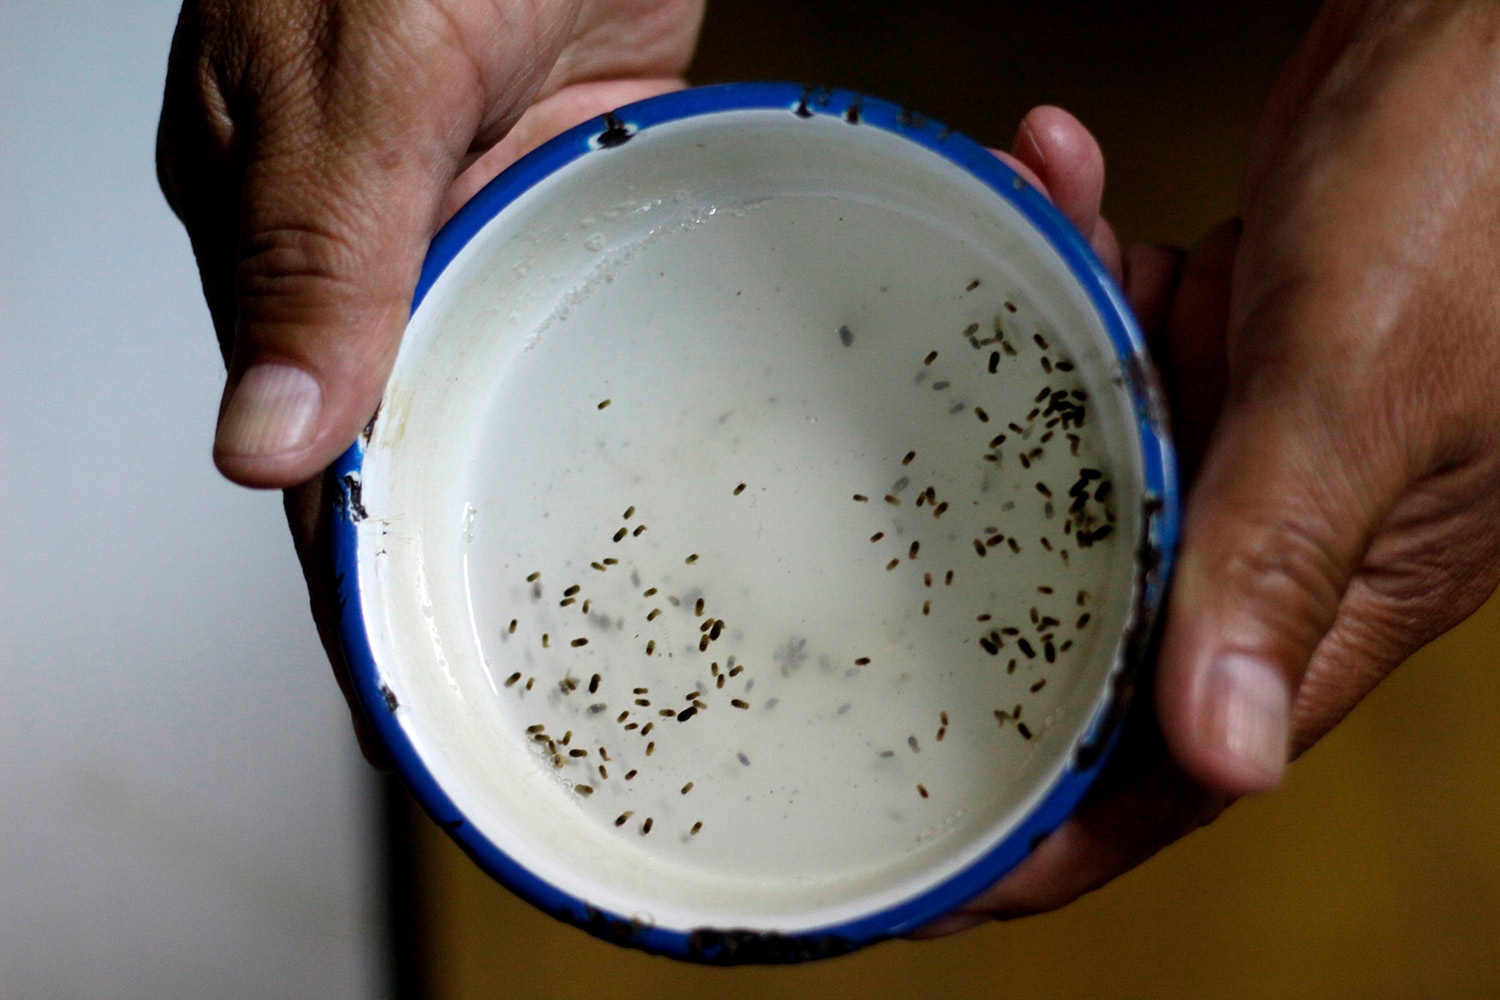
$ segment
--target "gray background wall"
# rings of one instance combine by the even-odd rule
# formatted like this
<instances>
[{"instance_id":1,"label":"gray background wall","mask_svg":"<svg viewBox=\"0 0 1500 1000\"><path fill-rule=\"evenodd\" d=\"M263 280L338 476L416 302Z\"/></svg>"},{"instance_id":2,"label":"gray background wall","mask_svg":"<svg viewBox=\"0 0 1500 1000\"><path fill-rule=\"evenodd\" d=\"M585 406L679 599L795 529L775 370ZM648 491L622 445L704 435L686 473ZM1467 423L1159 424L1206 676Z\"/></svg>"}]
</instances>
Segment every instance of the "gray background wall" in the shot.
<instances>
[{"instance_id":1,"label":"gray background wall","mask_svg":"<svg viewBox=\"0 0 1500 1000\"><path fill-rule=\"evenodd\" d=\"M155 189L151 147L176 3L170 0L0 0L0 998L369 997L385 993L381 868L374 777L358 758L345 713L316 641L276 495L246 492L218 479L208 456L222 373L184 234Z\"/></svg>"}]
</instances>

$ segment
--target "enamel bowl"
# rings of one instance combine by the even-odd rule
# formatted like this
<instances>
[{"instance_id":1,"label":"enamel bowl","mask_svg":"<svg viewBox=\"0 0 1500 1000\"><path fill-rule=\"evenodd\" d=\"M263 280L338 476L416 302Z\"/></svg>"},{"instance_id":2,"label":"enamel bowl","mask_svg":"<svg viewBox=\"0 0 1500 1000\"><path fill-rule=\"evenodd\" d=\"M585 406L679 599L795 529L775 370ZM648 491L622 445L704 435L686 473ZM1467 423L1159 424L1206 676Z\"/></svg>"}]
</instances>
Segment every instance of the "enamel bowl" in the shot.
<instances>
[{"instance_id":1,"label":"enamel bowl","mask_svg":"<svg viewBox=\"0 0 1500 1000\"><path fill-rule=\"evenodd\" d=\"M922 926L990 886L1068 815L1105 760L1160 599L1177 516L1172 459L1141 338L1121 296L1082 240L1039 194L977 144L910 112L853 93L759 83L690 90L635 104L569 131L524 158L476 196L434 239L383 406L336 468L335 550L345 652L364 707L419 801L484 869L539 907L611 940L705 962L792 961L842 952Z\"/></svg>"}]
</instances>

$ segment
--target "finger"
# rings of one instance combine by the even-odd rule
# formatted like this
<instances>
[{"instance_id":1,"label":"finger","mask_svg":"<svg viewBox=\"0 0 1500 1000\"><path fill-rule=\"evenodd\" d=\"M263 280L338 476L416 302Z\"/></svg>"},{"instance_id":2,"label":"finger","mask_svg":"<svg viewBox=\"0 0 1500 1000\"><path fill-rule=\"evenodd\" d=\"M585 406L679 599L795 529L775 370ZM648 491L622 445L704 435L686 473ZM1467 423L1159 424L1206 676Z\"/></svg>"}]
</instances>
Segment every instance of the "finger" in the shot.
<instances>
[{"instance_id":1,"label":"finger","mask_svg":"<svg viewBox=\"0 0 1500 1000\"><path fill-rule=\"evenodd\" d=\"M1057 107L1042 106L1032 110L1022 119L1012 143L1012 153L1038 176L1058 209L1087 238L1092 239L1099 221L1105 177L1103 154L1091 133L1071 114Z\"/></svg>"},{"instance_id":2,"label":"finger","mask_svg":"<svg viewBox=\"0 0 1500 1000\"><path fill-rule=\"evenodd\" d=\"M1128 871L1179 838L1216 818L1228 802L1202 788L1176 765L1146 721L1144 726L1130 732L1096 787L1066 822L1041 842L1022 864L991 888L947 917L920 930L914 937L941 937L991 919L1012 919L1060 908Z\"/></svg>"},{"instance_id":3,"label":"finger","mask_svg":"<svg viewBox=\"0 0 1500 1000\"><path fill-rule=\"evenodd\" d=\"M1163 327L1177 287L1185 255L1181 251L1171 247L1137 244L1124 249L1121 258L1121 284L1138 323L1147 336L1148 342L1158 335Z\"/></svg>"},{"instance_id":4,"label":"finger","mask_svg":"<svg viewBox=\"0 0 1500 1000\"><path fill-rule=\"evenodd\" d=\"M320 641L332 667L339 688L348 708L361 752L369 764L380 770L389 771L394 767L391 757L374 732L354 690L339 637L339 615L337 582L331 562L329 533L331 508L325 501L325 477L319 476L304 485L284 491L283 505L307 586L312 614Z\"/></svg>"},{"instance_id":5,"label":"finger","mask_svg":"<svg viewBox=\"0 0 1500 1000\"><path fill-rule=\"evenodd\" d=\"M1170 601L1156 683L1159 720L1168 745L1185 770L1210 788L1232 796L1266 791L1278 784L1287 759L1292 701L1312 654L1335 620L1342 598L1377 528L1393 505L1404 471L1389 436L1359 430L1383 426L1383 417L1360 412L1361 398L1344 381L1341 363L1320 351L1338 349L1338 335L1309 321L1330 314L1294 298L1275 301L1246 323L1262 351L1251 377L1231 382L1225 407L1187 506L1179 566ZM1317 328L1318 338L1299 335Z\"/></svg>"},{"instance_id":6,"label":"finger","mask_svg":"<svg viewBox=\"0 0 1500 1000\"><path fill-rule=\"evenodd\" d=\"M1165 322L1156 338L1152 336L1153 327L1146 327L1148 339L1165 380L1172 411L1174 439L1182 481L1191 485L1218 418L1228 383L1227 334L1230 312L1230 280L1241 227L1237 219L1230 219L1214 228L1195 246L1184 261Z\"/></svg>"},{"instance_id":7,"label":"finger","mask_svg":"<svg viewBox=\"0 0 1500 1000\"><path fill-rule=\"evenodd\" d=\"M290 486L311 478L347 446L376 407L405 323L421 257L454 162L437 144L425 146L429 152L390 153L392 135L344 134L327 121L300 135L263 135L251 151L244 175L236 281L237 313L229 376L215 441L214 458L226 477L250 486ZM393 133L399 137L408 125L392 113Z\"/></svg>"}]
</instances>

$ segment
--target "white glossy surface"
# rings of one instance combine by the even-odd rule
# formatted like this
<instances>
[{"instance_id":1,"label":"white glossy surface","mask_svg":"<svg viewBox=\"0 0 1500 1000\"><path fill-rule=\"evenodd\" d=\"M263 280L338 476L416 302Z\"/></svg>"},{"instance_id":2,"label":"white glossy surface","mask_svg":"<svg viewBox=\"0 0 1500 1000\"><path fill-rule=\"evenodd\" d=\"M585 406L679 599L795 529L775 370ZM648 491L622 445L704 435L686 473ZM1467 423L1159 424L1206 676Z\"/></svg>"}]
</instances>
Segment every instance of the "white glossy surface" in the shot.
<instances>
[{"instance_id":1,"label":"white glossy surface","mask_svg":"<svg viewBox=\"0 0 1500 1000\"><path fill-rule=\"evenodd\" d=\"M993 194L928 152L870 128L757 112L655 128L542 184L464 250L415 317L363 471L365 600L383 673L403 705L398 719L470 820L530 868L590 902L680 928L707 924L796 929L834 923L900 900L960 869L997 841L1054 778L1105 688L1129 605L1138 459L1123 424L1129 411L1097 346L1103 331L1045 243ZM1115 483L1115 494L1084 509L1097 524L1118 517L1115 534L1083 549L1064 534L1069 490L1086 467ZM1077 450L1036 402L1042 388L1087 396ZM700 650L705 620L723 619L721 635ZM660 713L687 708L696 689L703 706L682 721ZM996 656L979 639L1013 627ZM917 499L929 485L944 514Z\"/></svg>"}]
</instances>

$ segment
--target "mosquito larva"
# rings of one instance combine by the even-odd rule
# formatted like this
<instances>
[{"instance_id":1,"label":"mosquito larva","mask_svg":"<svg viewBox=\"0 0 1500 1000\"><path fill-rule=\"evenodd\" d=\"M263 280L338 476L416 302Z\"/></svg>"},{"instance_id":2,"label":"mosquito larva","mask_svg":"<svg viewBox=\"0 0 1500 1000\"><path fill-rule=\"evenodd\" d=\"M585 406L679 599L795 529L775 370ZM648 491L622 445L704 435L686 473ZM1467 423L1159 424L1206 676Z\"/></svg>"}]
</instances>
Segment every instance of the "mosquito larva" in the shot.
<instances>
[{"instance_id":1,"label":"mosquito larva","mask_svg":"<svg viewBox=\"0 0 1500 1000\"><path fill-rule=\"evenodd\" d=\"M698 554L694 553L685 558L685 564L692 565L696 563L699 557Z\"/></svg>"},{"instance_id":2,"label":"mosquito larva","mask_svg":"<svg viewBox=\"0 0 1500 1000\"><path fill-rule=\"evenodd\" d=\"M619 815L615 820L614 823L617 827L623 826L635 812L632 810L627 810ZM635 772L629 772L632 774Z\"/></svg>"},{"instance_id":3,"label":"mosquito larva","mask_svg":"<svg viewBox=\"0 0 1500 1000\"><path fill-rule=\"evenodd\" d=\"M908 745L913 752L920 752L920 747L917 739L914 735L908 736Z\"/></svg>"},{"instance_id":4,"label":"mosquito larva","mask_svg":"<svg viewBox=\"0 0 1500 1000\"><path fill-rule=\"evenodd\" d=\"M594 790L591 785L583 784L575 784L574 789L578 794L586 797L592 795Z\"/></svg>"},{"instance_id":5,"label":"mosquito larva","mask_svg":"<svg viewBox=\"0 0 1500 1000\"><path fill-rule=\"evenodd\" d=\"M728 670L728 676L733 677L737 676L744 670L743 665L736 665Z\"/></svg>"},{"instance_id":6,"label":"mosquito larva","mask_svg":"<svg viewBox=\"0 0 1500 1000\"><path fill-rule=\"evenodd\" d=\"M921 797L926 800L929 796L928 790L922 784L918 783L916 787Z\"/></svg>"},{"instance_id":7,"label":"mosquito larva","mask_svg":"<svg viewBox=\"0 0 1500 1000\"><path fill-rule=\"evenodd\" d=\"M575 597L567 597L559 602L559 607L567 607L577 602Z\"/></svg>"},{"instance_id":8,"label":"mosquito larva","mask_svg":"<svg viewBox=\"0 0 1500 1000\"><path fill-rule=\"evenodd\" d=\"M597 404L597 409L602 410L606 408L611 404L612 400L610 399L605 399Z\"/></svg>"},{"instance_id":9,"label":"mosquito larva","mask_svg":"<svg viewBox=\"0 0 1500 1000\"><path fill-rule=\"evenodd\" d=\"M591 567L598 571L602 572L606 571L606 566L598 561L590 562Z\"/></svg>"},{"instance_id":10,"label":"mosquito larva","mask_svg":"<svg viewBox=\"0 0 1500 1000\"><path fill-rule=\"evenodd\" d=\"M740 699L731 699L731 705L737 709L748 710L750 706L748 703Z\"/></svg>"},{"instance_id":11,"label":"mosquito larva","mask_svg":"<svg viewBox=\"0 0 1500 1000\"><path fill-rule=\"evenodd\" d=\"M652 587L643 592L642 596L648 598L654 596L658 592L658 588Z\"/></svg>"},{"instance_id":12,"label":"mosquito larva","mask_svg":"<svg viewBox=\"0 0 1500 1000\"><path fill-rule=\"evenodd\" d=\"M509 634L513 634L517 631L518 623L517 619L511 619L508 626L508 630Z\"/></svg>"},{"instance_id":13,"label":"mosquito larva","mask_svg":"<svg viewBox=\"0 0 1500 1000\"><path fill-rule=\"evenodd\" d=\"M1036 693L1042 690L1046 684L1046 679L1042 678L1031 685L1029 689L1031 693Z\"/></svg>"},{"instance_id":14,"label":"mosquito larva","mask_svg":"<svg viewBox=\"0 0 1500 1000\"><path fill-rule=\"evenodd\" d=\"M649 688L643 686L634 688L632 693L639 695L644 695L649 693Z\"/></svg>"},{"instance_id":15,"label":"mosquito larva","mask_svg":"<svg viewBox=\"0 0 1500 1000\"><path fill-rule=\"evenodd\" d=\"M886 568L887 571L892 571L898 566L900 561L899 558L893 558L887 563Z\"/></svg>"},{"instance_id":16,"label":"mosquito larva","mask_svg":"<svg viewBox=\"0 0 1500 1000\"><path fill-rule=\"evenodd\" d=\"M602 764L598 766L598 770L601 780L608 780L608 769Z\"/></svg>"},{"instance_id":17,"label":"mosquito larva","mask_svg":"<svg viewBox=\"0 0 1500 1000\"><path fill-rule=\"evenodd\" d=\"M938 351L934 350L927 355L924 360L924 365L930 366L938 356Z\"/></svg>"},{"instance_id":18,"label":"mosquito larva","mask_svg":"<svg viewBox=\"0 0 1500 1000\"><path fill-rule=\"evenodd\" d=\"M883 538L885 533L882 531L878 531L870 536L869 542L873 543L877 542Z\"/></svg>"},{"instance_id":19,"label":"mosquito larva","mask_svg":"<svg viewBox=\"0 0 1500 1000\"><path fill-rule=\"evenodd\" d=\"M863 503L868 501L868 496L861 494L855 494L851 497L854 501Z\"/></svg>"},{"instance_id":20,"label":"mosquito larva","mask_svg":"<svg viewBox=\"0 0 1500 1000\"><path fill-rule=\"evenodd\" d=\"M534 734L543 733L545 730L545 724L534 724L526 728L526 732L529 734Z\"/></svg>"},{"instance_id":21,"label":"mosquito larva","mask_svg":"<svg viewBox=\"0 0 1500 1000\"><path fill-rule=\"evenodd\" d=\"M597 749L602 760L607 761L611 759L608 754L606 748L601 745Z\"/></svg>"},{"instance_id":22,"label":"mosquito larva","mask_svg":"<svg viewBox=\"0 0 1500 1000\"><path fill-rule=\"evenodd\" d=\"M646 647L646 654L649 656L654 654L656 646L655 640L649 640Z\"/></svg>"},{"instance_id":23,"label":"mosquito larva","mask_svg":"<svg viewBox=\"0 0 1500 1000\"><path fill-rule=\"evenodd\" d=\"M633 779L639 772L635 769L631 769L624 774L624 779L628 781Z\"/></svg>"},{"instance_id":24,"label":"mosquito larva","mask_svg":"<svg viewBox=\"0 0 1500 1000\"><path fill-rule=\"evenodd\" d=\"M528 677L528 678L524 686L524 690L529 691L531 690L535 682L535 677Z\"/></svg>"},{"instance_id":25,"label":"mosquito larva","mask_svg":"<svg viewBox=\"0 0 1500 1000\"><path fill-rule=\"evenodd\" d=\"M616 543L620 542L628 534L628 528L622 527L616 531L613 537L613 541Z\"/></svg>"},{"instance_id":26,"label":"mosquito larva","mask_svg":"<svg viewBox=\"0 0 1500 1000\"><path fill-rule=\"evenodd\" d=\"M587 645L589 640L585 637L581 637L571 640L571 646L576 647L581 647Z\"/></svg>"},{"instance_id":27,"label":"mosquito larva","mask_svg":"<svg viewBox=\"0 0 1500 1000\"><path fill-rule=\"evenodd\" d=\"M680 790L680 795L685 795L689 793L694 786L694 781L688 781Z\"/></svg>"},{"instance_id":28,"label":"mosquito larva","mask_svg":"<svg viewBox=\"0 0 1500 1000\"><path fill-rule=\"evenodd\" d=\"M646 617L646 621L652 621L661 614L661 609L659 608L653 608Z\"/></svg>"},{"instance_id":29,"label":"mosquito larva","mask_svg":"<svg viewBox=\"0 0 1500 1000\"><path fill-rule=\"evenodd\" d=\"M884 501L893 506L897 506L901 503L900 499L892 495L888 494L884 496Z\"/></svg>"},{"instance_id":30,"label":"mosquito larva","mask_svg":"<svg viewBox=\"0 0 1500 1000\"><path fill-rule=\"evenodd\" d=\"M508 677L504 684L507 687L511 687L519 681L522 675L519 670Z\"/></svg>"},{"instance_id":31,"label":"mosquito larva","mask_svg":"<svg viewBox=\"0 0 1500 1000\"><path fill-rule=\"evenodd\" d=\"M641 524L636 527L632 532L632 537L638 537L647 530L647 525Z\"/></svg>"},{"instance_id":32,"label":"mosquito larva","mask_svg":"<svg viewBox=\"0 0 1500 1000\"><path fill-rule=\"evenodd\" d=\"M654 722L648 722L641 728L640 733L641 736L648 736L654 728Z\"/></svg>"},{"instance_id":33,"label":"mosquito larva","mask_svg":"<svg viewBox=\"0 0 1500 1000\"><path fill-rule=\"evenodd\" d=\"M703 825L702 821L696 821L690 829L690 836L696 836L701 830Z\"/></svg>"},{"instance_id":34,"label":"mosquito larva","mask_svg":"<svg viewBox=\"0 0 1500 1000\"><path fill-rule=\"evenodd\" d=\"M977 554L982 557L987 554L987 549L982 539L974 538L972 544Z\"/></svg>"},{"instance_id":35,"label":"mosquito larva","mask_svg":"<svg viewBox=\"0 0 1500 1000\"><path fill-rule=\"evenodd\" d=\"M948 509L949 504L945 501L938 504L934 511L934 517L939 517Z\"/></svg>"},{"instance_id":36,"label":"mosquito larva","mask_svg":"<svg viewBox=\"0 0 1500 1000\"><path fill-rule=\"evenodd\" d=\"M654 741L650 741L652 742L648 742L645 752L645 756L650 756L654 753L655 745L656 745Z\"/></svg>"},{"instance_id":37,"label":"mosquito larva","mask_svg":"<svg viewBox=\"0 0 1500 1000\"><path fill-rule=\"evenodd\" d=\"M915 450L907 452L900 463L904 466L908 465L913 461L916 456Z\"/></svg>"},{"instance_id":38,"label":"mosquito larva","mask_svg":"<svg viewBox=\"0 0 1500 1000\"><path fill-rule=\"evenodd\" d=\"M735 487L733 491L733 495L737 496L741 494L746 488L746 484L742 482Z\"/></svg>"},{"instance_id":39,"label":"mosquito larva","mask_svg":"<svg viewBox=\"0 0 1500 1000\"><path fill-rule=\"evenodd\" d=\"M910 545L908 559L916 559L920 548L920 541L913 541Z\"/></svg>"},{"instance_id":40,"label":"mosquito larva","mask_svg":"<svg viewBox=\"0 0 1500 1000\"><path fill-rule=\"evenodd\" d=\"M679 723L685 722L689 720L697 713L698 709L692 705L675 714ZM664 714L669 715L674 714L670 709L663 710Z\"/></svg>"},{"instance_id":41,"label":"mosquito larva","mask_svg":"<svg viewBox=\"0 0 1500 1000\"><path fill-rule=\"evenodd\" d=\"M540 572L538 571L532 573L526 577L526 582L533 583L540 579Z\"/></svg>"},{"instance_id":42,"label":"mosquito larva","mask_svg":"<svg viewBox=\"0 0 1500 1000\"><path fill-rule=\"evenodd\" d=\"M602 677L598 673L594 673L591 677L588 687L588 692L592 694L597 692Z\"/></svg>"},{"instance_id":43,"label":"mosquito larva","mask_svg":"<svg viewBox=\"0 0 1500 1000\"><path fill-rule=\"evenodd\" d=\"M612 566L618 564L618 559L611 557L607 557L602 560L605 566Z\"/></svg>"},{"instance_id":44,"label":"mosquito larva","mask_svg":"<svg viewBox=\"0 0 1500 1000\"><path fill-rule=\"evenodd\" d=\"M700 597L695 603L695 615L702 615L705 607L705 599Z\"/></svg>"},{"instance_id":45,"label":"mosquito larva","mask_svg":"<svg viewBox=\"0 0 1500 1000\"><path fill-rule=\"evenodd\" d=\"M976 416L981 422L988 423L990 419L988 414L982 407L976 406L974 410Z\"/></svg>"}]
</instances>

